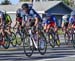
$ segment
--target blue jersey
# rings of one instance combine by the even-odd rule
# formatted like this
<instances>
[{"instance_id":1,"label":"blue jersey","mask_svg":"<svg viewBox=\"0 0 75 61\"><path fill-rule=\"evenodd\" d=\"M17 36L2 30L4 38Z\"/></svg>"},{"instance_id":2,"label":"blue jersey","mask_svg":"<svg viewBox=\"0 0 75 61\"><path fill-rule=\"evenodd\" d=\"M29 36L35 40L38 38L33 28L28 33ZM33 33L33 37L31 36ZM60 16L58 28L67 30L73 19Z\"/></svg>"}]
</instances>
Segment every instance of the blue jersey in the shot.
<instances>
[{"instance_id":1,"label":"blue jersey","mask_svg":"<svg viewBox=\"0 0 75 61\"><path fill-rule=\"evenodd\" d=\"M51 16L50 18L46 18L45 24L50 24L50 22L55 22L56 24L56 20L55 16Z\"/></svg>"},{"instance_id":2,"label":"blue jersey","mask_svg":"<svg viewBox=\"0 0 75 61\"><path fill-rule=\"evenodd\" d=\"M72 15L69 19L69 22L70 24L75 23L75 18L73 18Z\"/></svg>"},{"instance_id":3,"label":"blue jersey","mask_svg":"<svg viewBox=\"0 0 75 61\"><path fill-rule=\"evenodd\" d=\"M21 14L18 16L22 17L22 20L27 21L29 18L30 17L34 18L38 16L34 13L34 11L33 10L29 10L29 12L27 13L25 12L21 9L20 8L17 12L17 14Z\"/></svg>"}]
</instances>

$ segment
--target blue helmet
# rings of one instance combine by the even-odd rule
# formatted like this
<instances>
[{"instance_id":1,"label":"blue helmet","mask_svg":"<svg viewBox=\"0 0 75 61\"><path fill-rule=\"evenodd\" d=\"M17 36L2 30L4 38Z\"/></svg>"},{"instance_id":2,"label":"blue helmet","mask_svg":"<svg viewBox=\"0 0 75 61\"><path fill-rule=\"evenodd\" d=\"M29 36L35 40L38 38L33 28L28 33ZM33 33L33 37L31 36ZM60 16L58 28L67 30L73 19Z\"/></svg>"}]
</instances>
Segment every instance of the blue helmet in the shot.
<instances>
[{"instance_id":1,"label":"blue helmet","mask_svg":"<svg viewBox=\"0 0 75 61\"><path fill-rule=\"evenodd\" d=\"M71 12L71 16L75 16L75 10Z\"/></svg>"}]
</instances>

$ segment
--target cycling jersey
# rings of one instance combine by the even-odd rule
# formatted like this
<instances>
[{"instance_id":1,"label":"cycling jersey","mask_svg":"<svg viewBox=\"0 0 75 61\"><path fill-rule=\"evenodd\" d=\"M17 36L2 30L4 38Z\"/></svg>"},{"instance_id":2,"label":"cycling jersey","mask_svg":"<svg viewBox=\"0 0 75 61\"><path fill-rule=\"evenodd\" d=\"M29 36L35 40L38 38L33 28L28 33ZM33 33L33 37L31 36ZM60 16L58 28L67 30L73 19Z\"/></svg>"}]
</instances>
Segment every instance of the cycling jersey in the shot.
<instances>
[{"instance_id":1,"label":"cycling jersey","mask_svg":"<svg viewBox=\"0 0 75 61\"><path fill-rule=\"evenodd\" d=\"M11 18L9 14L8 16L7 12L5 15L4 13L5 19L5 24L9 24L7 23L11 22Z\"/></svg>"},{"instance_id":2,"label":"cycling jersey","mask_svg":"<svg viewBox=\"0 0 75 61\"><path fill-rule=\"evenodd\" d=\"M49 17L51 18L46 18L45 24L49 24L53 22L56 23L56 18L53 16Z\"/></svg>"},{"instance_id":3,"label":"cycling jersey","mask_svg":"<svg viewBox=\"0 0 75 61\"><path fill-rule=\"evenodd\" d=\"M0 23L0 28L3 28L4 26L4 21L5 23L4 18L4 14L1 10L0 12L0 20L1 18Z\"/></svg>"},{"instance_id":4,"label":"cycling jersey","mask_svg":"<svg viewBox=\"0 0 75 61\"><path fill-rule=\"evenodd\" d=\"M71 16L69 19L69 23L71 24L75 23L75 18Z\"/></svg>"},{"instance_id":5,"label":"cycling jersey","mask_svg":"<svg viewBox=\"0 0 75 61\"><path fill-rule=\"evenodd\" d=\"M38 17L37 16L34 12L33 10L29 10L29 12L27 13L25 12L21 9L20 8L17 12L18 16L17 14L17 17L20 17L21 21L19 20L20 23L22 20L27 21L31 15L32 18ZM21 18L22 18L22 19L21 20Z\"/></svg>"}]
</instances>

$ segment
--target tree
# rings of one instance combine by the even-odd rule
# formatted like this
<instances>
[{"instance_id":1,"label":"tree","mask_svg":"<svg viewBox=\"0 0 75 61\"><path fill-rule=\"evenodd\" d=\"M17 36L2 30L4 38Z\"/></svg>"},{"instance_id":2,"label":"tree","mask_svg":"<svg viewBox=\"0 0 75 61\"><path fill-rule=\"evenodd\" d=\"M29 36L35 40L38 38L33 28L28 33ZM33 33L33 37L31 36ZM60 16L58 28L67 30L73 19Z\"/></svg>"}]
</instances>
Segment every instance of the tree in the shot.
<instances>
[{"instance_id":1,"label":"tree","mask_svg":"<svg viewBox=\"0 0 75 61\"><path fill-rule=\"evenodd\" d=\"M8 5L12 3L8 0L4 0L1 4L2 5Z\"/></svg>"},{"instance_id":2,"label":"tree","mask_svg":"<svg viewBox=\"0 0 75 61\"><path fill-rule=\"evenodd\" d=\"M61 1L65 3L67 5L73 7L74 5L74 0L58 0L56 1Z\"/></svg>"}]
</instances>

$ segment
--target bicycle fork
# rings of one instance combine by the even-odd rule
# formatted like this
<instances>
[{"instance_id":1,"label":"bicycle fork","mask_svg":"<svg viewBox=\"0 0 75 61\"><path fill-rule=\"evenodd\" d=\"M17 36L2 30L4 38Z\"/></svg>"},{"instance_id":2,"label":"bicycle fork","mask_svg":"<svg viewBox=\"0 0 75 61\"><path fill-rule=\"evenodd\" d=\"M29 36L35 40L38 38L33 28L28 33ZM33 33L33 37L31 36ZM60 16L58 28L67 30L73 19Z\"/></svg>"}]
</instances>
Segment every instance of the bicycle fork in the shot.
<instances>
[{"instance_id":1,"label":"bicycle fork","mask_svg":"<svg viewBox=\"0 0 75 61\"><path fill-rule=\"evenodd\" d=\"M29 30L29 33L31 37L30 40L30 43L31 47L33 43L36 49L37 47L38 49L37 43L36 43L32 34L32 32L33 31ZM31 38L32 38L33 42L32 44Z\"/></svg>"}]
</instances>

